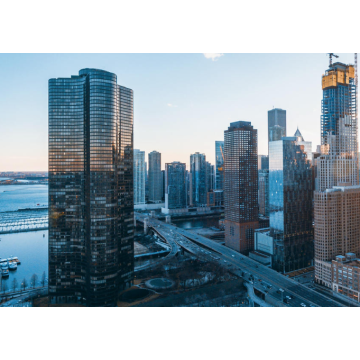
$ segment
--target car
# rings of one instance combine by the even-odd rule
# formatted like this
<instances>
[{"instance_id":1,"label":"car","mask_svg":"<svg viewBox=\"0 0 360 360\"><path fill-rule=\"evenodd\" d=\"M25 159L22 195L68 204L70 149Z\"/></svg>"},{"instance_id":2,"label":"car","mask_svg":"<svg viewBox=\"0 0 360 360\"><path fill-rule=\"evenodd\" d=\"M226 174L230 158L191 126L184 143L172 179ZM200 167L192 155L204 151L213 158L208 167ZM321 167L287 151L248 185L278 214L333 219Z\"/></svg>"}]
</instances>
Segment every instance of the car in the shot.
<instances>
[{"instance_id":1,"label":"car","mask_svg":"<svg viewBox=\"0 0 360 360\"><path fill-rule=\"evenodd\" d=\"M224 260L225 263L228 261Z\"/></svg>"},{"instance_id":2,"label":"car","mask_svg":"<svg viewBox=\"0 0 360 360\"><path fill-rule=\"evenodd\" d=\"M233 254L232 257L235 257Z\"/></svg>"},{"instance_id":3,"label":"car","mask_svg":"<svg viewBox=\"0 0 360 360\"><path fill-rule=\"evenodd\" d=\"M305 307L307 306L303 303L299 304L303 307Z\"/></svg>"},{"instance_id":4,"label":"car","mask_svg":"<svg viewBox=\"0 0 360 360\"><path fill-rule=\"evenodd\" d=\"M286 296L287 299L290 300L293 298L290 296Z\"/></svg>"}]
</instances>

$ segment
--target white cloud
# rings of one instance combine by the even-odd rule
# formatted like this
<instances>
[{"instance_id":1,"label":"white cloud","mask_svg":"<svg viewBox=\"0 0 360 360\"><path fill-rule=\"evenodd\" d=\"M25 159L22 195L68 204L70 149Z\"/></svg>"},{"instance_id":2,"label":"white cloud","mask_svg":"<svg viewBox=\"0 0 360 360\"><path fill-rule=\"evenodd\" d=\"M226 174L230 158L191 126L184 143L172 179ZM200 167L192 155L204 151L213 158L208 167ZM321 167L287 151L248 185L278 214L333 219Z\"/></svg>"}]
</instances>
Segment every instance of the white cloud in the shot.
<instances>
[{"instance_id":1,"label":"white cloud","mask_svg":"<svg viewBox=\"0 0 360 360\"><path fill-rule=\"evenodd\" d=\"M204 53L205 58L210 59L212 59L212 61L217 61L220 57L224 55L223 53Z\"/></svg>"},{"instance_id":2,"label":"white cloud","mask_svg":"<svg viewBox=\"0 0 360 360\"><path fill-rule=\"evenodd\" d=\"M178 106L170 103L168 103L167 106L170 107L176 107Z\"/></svg>"}]
</instances>

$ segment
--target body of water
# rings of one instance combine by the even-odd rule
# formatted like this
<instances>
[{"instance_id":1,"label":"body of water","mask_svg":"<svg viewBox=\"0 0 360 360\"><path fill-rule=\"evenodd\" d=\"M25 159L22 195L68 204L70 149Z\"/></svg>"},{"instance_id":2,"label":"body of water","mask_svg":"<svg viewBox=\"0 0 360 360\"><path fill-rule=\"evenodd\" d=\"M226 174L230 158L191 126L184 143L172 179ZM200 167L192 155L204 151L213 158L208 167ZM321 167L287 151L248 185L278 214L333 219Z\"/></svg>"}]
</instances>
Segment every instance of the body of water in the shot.
<instances>
[{"instance_id":1,"label":"body of water","mask_svg":"<svg viewBox=\"0 0 360 360\"><path fill-rule=\"evenodd\" d=\"M174 218L172 218L172 222L177 226L180 228L186 229L203 228L215 227L219 228L219 224L220 216L213 216L215 217L200 219L189 219L177 220Z\"/></svg>"},{"instance_id":2,"label":"body of water","mask_svg":"<svg viewBox=\"0 0 360 360\"><path fill-rule=\"evenodd\" d=\"M22 208L33 208L37 207L48 206L48 185L0 185L0 212L16 211Z\"/></svg>"},{"instance_id":3,"label":"body of water","mask_svg":"<svg viewBox=\"0 0 360 360\"><path fill-rule=\"evenodd\" d=\"M44 270L48 278L48 231L31 231L33 232L28 232L9 234L0 235L0 259L8 258L11 256L17 256L21 262L16 271L9 271L9 278L1 280L6 283L8 288L12 288L12 281L16 277L19 287L24 277L30 286L31 275L37 274L39 283L38 284L39 286Z\"/></svg>"}]
</instances>

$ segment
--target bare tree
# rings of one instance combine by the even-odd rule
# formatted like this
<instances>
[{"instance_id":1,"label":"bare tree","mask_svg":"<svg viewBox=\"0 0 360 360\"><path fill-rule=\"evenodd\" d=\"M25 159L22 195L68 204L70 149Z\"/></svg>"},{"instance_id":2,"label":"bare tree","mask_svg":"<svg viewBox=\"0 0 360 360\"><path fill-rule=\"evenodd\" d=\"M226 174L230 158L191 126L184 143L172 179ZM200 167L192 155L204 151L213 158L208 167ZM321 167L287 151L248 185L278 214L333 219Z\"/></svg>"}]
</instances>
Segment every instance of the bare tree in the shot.
<instances>
[{"instance_id":1,"label":"bare tree","mask_svg":"<svg viewBox=\"0 0 360 360\"><path fill-rule=\"evenodd\" d=\"M12 281L12 288L14 292L15 292L18 286L18 283L16 278L15 277Z\"/></svg>"},{"instance_id":2,"label":"bare tree","mask_svg":"<svg viewBox=\"0 0 360 360\"><path fill-rule=\"evenodd\" d=\"M46 275L45 270L42 274L42 276L41 283L44 288L45 285Z\"/></svg>"},{"instance_id":3,"label":"bare tree","mask_svg":"<svg viewBox=\"0 0 360 360\"><path fill-rule=\"evenodd\" d=\"M3 293L5 293L8 289L8 287L7 282L3 282L2 289L3 289Z\"/></svg>"},{"instance_id":4,"label":"bare tree","mask_svg":"<svg viewBox=\"0 0 360 360\"><path fill-rule=\"evenodd\" d=\"M30 280L31 286L34 288L35 287L38 280L38 278L37 274L33 274L31 277L31 282Z\"/></svg>"},{"instance_id":5,"label":"bare tree","mask_svg":"<svg viewBox=\"0 0 360 360\"><path fill-rule=\"evenodd\" d=\"M22 289L25 290L28 285L27 280L24 278L21 285Z\"/></svg>"}]
</instances>

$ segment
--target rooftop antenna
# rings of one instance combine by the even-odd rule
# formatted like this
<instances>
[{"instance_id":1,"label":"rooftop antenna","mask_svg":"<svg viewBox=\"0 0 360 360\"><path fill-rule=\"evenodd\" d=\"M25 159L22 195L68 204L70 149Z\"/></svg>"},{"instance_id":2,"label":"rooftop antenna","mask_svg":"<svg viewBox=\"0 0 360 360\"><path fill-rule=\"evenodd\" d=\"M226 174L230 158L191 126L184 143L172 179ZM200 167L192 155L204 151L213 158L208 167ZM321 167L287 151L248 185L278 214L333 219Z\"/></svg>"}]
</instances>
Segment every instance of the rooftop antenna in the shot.
<instances>
[{"instance_id":1,"label":"rooftop antenna","mask_svg":"<svg viewBox=\"0 0 360 360\"><path fill-rule=\"evenodd\" d=\"M329 67L332 67L332 57L339 58L339 56L333 53L328 53L329 57Z\"/></svg>"}]
</instances>

